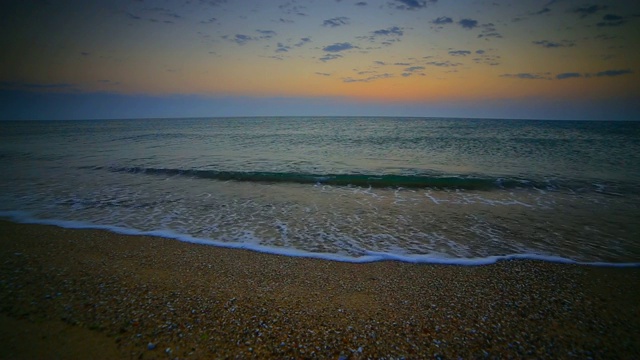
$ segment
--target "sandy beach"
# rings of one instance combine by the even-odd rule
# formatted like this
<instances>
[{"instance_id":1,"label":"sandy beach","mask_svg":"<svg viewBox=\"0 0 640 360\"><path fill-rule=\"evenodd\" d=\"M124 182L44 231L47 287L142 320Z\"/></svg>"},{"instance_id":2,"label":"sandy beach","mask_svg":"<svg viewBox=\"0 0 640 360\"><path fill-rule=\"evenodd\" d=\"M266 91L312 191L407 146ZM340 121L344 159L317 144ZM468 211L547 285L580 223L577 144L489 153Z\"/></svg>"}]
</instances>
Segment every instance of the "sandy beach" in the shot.
<instances>
[{"instance_id":1,"label":"sandy beach","mask_svg":"<svg viewBox=\"0 0 640 360\"><path fill-rule=\"evenodd\" d=\"M70 230L51 226L19 224L0 221L0 343L0 358L13 359L53 358L70 359L99 358L163 359L170 358L328 358L336 359L399 358L640 358L640 268L607 268L528 261L505 261L485 266L419 265L395 262L355 264L272 255L184 243L174 240L141 236L125 236L97 230Z\"/></svg>"}]
</instances>

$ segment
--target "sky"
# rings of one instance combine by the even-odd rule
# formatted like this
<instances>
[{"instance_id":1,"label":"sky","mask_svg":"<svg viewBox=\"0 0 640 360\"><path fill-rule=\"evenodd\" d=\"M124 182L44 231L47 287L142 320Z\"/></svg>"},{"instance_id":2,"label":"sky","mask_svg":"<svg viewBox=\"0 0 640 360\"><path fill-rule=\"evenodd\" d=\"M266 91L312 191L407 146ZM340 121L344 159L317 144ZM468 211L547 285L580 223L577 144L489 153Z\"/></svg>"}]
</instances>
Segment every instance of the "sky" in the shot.
<instances>
[{"instance_id":1,"label":"sky","mask_svg":"<svg viewBox=\"0 0 640 360\"><path fill-rule=\"evenodd\" d=\"M4 0L0 8L0 119L82 119L160 117L274 116L395 116L555 119L640 120L640 0L585 1L555 0L485 1L421 0L135 0Z\"/></svg>"}]
</instances>

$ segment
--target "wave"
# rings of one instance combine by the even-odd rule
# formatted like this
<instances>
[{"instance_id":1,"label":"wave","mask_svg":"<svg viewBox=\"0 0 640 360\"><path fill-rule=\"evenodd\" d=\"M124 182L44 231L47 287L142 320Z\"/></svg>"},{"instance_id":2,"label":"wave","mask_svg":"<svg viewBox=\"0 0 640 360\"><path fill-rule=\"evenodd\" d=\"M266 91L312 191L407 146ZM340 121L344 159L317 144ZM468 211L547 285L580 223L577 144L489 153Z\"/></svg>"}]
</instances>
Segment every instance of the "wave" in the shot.
<instances>
[{"instance_id":1,"label":"wave","mask_svg":"<svg viewBox=\"0 0 640 360\"><path fill-rule=\"evenodd\" d=\"M316 184L342 186L353 186L383 188L389 187L402 188L435 188L481 190L488 190L504 188L529 187L534 186L533 182L515 179L488 178L468 176L426 175L404 175L388 174L382 175L360 174L319 174L288 172L236 171L229 171L159 168L131 167L108 167L108 171L127 173L170 176L187 176L191 177L224 181L239 181L265 183L283 183ZM101 170L106 168L100 167L91 167L91 169Z\"/></svg>"},{"instance_id":2,"label":"wave","mask_svg":"<svg viewBox=\"0 0 640 360\"><path fill-rule=\"evenodd\" d=\"M16 223L48 225L72 229L88 229L103 230L122 235L151 236L177 240L190 243L236 249L240 249L269 254L293 257L312 258L333 261L353 263L367 263L381 261L397 261L418 264L431 264L473 266L488 265L507 260L532 260L568 264L604 267L640 267L640 262L617 263L613 262L591 262L579 261L559 256L531 253L509 254L470 258L459 258L447 257L437 254L402 254L368 251L363 256L351 256L333 253L311 252L293 248L276 247L261 245L254 242L231 242L201 238L178 233L168 230L158 230L146 231L116 226L95 224L87 222L36 218L24 211L0 211L0 217Z\"/></svg>"}]
</instances>

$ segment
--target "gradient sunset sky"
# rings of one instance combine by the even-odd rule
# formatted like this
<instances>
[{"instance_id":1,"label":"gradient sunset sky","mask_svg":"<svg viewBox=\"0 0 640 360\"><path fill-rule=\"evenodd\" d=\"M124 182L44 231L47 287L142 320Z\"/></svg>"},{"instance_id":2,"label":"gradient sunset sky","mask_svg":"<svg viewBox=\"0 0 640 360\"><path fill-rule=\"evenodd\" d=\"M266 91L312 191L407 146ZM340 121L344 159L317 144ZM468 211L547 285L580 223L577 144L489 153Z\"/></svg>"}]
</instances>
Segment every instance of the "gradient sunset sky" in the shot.
<instances>
[{"instance_id":1,"label":"gradient sunset sky","mask_svg":"<svg viewBox=\"0 0 640 360\"><path fill-rule=\"evenodd\" d=\"M578 1L326 0L253 0L163 1L19 0L0 4L0 119L57 119L153 117L353 115L559 119L613 119L640 120L640 1Z\"/></svg>"}]
</instances>

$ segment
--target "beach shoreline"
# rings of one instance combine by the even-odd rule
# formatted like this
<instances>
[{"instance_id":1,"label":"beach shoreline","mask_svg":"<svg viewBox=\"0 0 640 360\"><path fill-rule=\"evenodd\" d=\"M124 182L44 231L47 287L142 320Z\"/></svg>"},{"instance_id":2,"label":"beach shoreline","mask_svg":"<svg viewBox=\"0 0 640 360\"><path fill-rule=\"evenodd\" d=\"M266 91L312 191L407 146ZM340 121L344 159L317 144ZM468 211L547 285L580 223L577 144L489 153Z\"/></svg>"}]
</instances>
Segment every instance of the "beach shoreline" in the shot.
<instances>
[{"instance_id":1,"label":"beach shoreline","mask_svg":"<svg viewBox=\"0 0 640 360\"><path fill-rule=\"evenodd\" d=\"M537 358L627 358L640 357L640 288L640 267L613 268L523 260L500 261L492 265L470 266L415 264L387 261L359 264L285 256L187 243L158 237L122 235L102 230L66 229L48 225L21 224L0 220L0 295L2 327L0 334L7 358L44 358L56 355L63 358L110 357L129 358L428 358L528 357ZM62 341L68 338L88 341Z\"/></svg>"}]
</instances>

